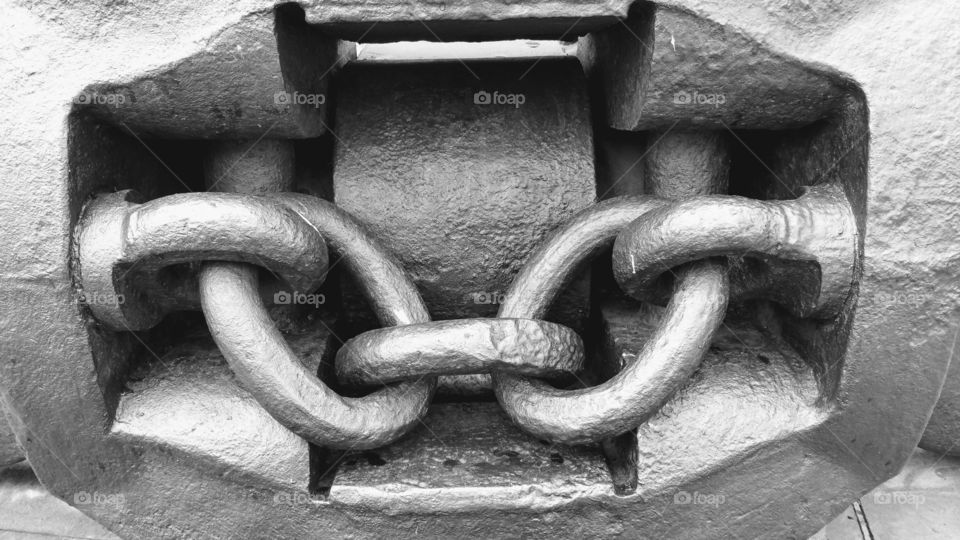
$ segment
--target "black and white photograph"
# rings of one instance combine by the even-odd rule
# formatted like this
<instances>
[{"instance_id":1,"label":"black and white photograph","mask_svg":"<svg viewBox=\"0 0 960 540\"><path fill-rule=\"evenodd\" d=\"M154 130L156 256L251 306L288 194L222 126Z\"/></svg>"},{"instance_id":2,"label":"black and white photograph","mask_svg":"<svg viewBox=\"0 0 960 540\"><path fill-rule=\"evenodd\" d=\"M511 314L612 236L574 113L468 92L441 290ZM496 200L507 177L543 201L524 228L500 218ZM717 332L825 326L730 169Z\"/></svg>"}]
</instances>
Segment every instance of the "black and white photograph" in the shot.
<instances>
[{"instance_id":1,"label":"black and white photograph","mask_svg":"<svg viewBox=\"0 0 960 540\"><path fill-rule=\"evenodd\" d=\"M0 0L0 540L287 539L960 540L960 61L960 2L946 0Z\"/></svg>"}]
</instances>

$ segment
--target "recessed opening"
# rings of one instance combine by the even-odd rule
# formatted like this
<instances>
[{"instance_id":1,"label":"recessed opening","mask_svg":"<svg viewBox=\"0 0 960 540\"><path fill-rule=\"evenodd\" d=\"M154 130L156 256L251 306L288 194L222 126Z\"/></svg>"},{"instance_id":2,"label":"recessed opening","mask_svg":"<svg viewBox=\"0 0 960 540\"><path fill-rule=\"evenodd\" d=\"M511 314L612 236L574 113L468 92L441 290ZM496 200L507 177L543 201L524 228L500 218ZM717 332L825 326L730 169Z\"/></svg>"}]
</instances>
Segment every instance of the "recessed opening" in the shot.
<instances>
[{"instance_id":1,"label":"recessed opening","mask_svg":"<svg viewBox=\"0 0 960 540\"><path fill-rule=\"evenodd\" d=\"M386 43L364 43L356 44L357 60L384 61L449 60L465 60L571 56L577 56L577 43L552 40L505 40L484 42L448 42L410 41Z\"/></svg>"},{"instance_id":2,"label":"recessed opening","mask_svg":"<svg viewBox=\"0 0 960 540\"><path fill-rule=\"evenodd\" d=\"M406 474L418 466L410 463L426 448L438 466L425 465L419 472L427 485L476 481L515 481L528 468L612 479L617 494L631 494L637 487L637 435L632 433L604 444L575 449L537 444L506 420L489 397L449 400L436 406L429 424L381 451L348 454L312 448L309 490L321 498L330 496L339 469L345 469L344 483L356 485L385 481L398 470ZM798 196L801 184L833 182L846 186L862 224L867 140L866 106L860 91L851 82L841 107L815 121L779 129L729 129L727 135L731 153L730 193L758 199L786 199ZM114 116L93 116L80 105L71 117L70 158L74 214L93 193L134 187L151 199L173 193L204 190L203 159L211 139L231 138L232 132L185 138L144 133ZM820 404L829 404L836 386L845 335L819 322L794 320L769 303L733 307L729 320L735 329L759 316L775 322L744 329L742 342L729 337L713 347L714 357L702 374L722 374L725 365L797 375L802 381L795 390L798 403L811 396L808 383L814 379ZM152 331L131 335L91 328L100 385L112 412L131 386L147 386L161 357L193 338L210 344L201 312L174 313ZM575 57L583 51L576 43L552 40L509 40L486 42L433 42L417 41L354 44L357 61L399 63L432 60L457 60ZM598 198L643 193L642 165L652 128L632 131L607 128L607 117L598 117L593 136ZM297 190L330 200L335 197L333 180L337 123L334 109L326 121L335 133L295 135ZM598 359L619 346L609 336L610 319L604 313L612 296L620 297L609 271L609 257L602 254L592 269L591 317L583 335L595 367L584 379L593 384L614 373ZM285 71L296 72L300 39L310 40L314 29L303 22L303 12L289 7L281 17L292 17L277 32L297 31L283 48ZM333 387L342 391L330 376L329 361L342 339L327 337L321 351L316 351L312 366ZM356 332L313 314L305 316L317 333L334 329L345 340ZM340 283L335 273L327 283L330 312L340 310ZM454 422L450 437L458 446L432 440L449 421ZM486 439L477 442L471 430L479 424ZM696 117L683 128L702 126L705 117ZM606 459L607 469L597 473L601 452ZM229 370L221 361L216 367L229 376ZM669 98L656 114L669 111ZM618 316L638 306L628 303ZM590 104L595 112L602 107L595 101Z\"/></svg>"}]
</instances>

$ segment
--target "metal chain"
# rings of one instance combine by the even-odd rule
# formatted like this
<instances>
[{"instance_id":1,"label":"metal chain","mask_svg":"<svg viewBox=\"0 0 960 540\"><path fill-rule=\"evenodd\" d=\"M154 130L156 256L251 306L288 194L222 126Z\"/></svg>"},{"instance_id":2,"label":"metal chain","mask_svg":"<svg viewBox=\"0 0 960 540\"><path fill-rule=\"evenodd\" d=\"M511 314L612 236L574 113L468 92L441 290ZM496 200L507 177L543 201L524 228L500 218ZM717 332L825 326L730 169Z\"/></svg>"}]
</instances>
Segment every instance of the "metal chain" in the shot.
<instances>
[{"instance_id":1,"label":"metal chain","mask_svg":"<svg viewBox=\"0 0 960 540\"><path fill-rule=\"evenodd\" d=\"M853 217L839 188L821 187L794 201L754 201L732 196L701 195L679 203L652 196L623 197L602 202L576 216L556 232L532 255L507 292L497 318L433 322L414 284L394 257L347 214L323 199L292 193L249 195L199 193L175 195L137 206L127 193L94 199L79 226L81 267L98 269L80 274L83 287L94 294L106 288L145 286L143 282L127 283L116 270L144 258L154 276L166 263L190 260L221 261L207 263L198 281L202 308L214 338L241 384L281 423L309 441L325 447L366 449L386 445L409 431L428 410L438 374L492 373L496 396L507 413L524 431L561 443L587 443L618 435L646 421L688 378L699 363L724 315L731 289L725 261L716 257L756 254L814 261L820 270L819 288L800 287L795 294L807 315L831 317L850 289L842 287L855 244ZM616 277L626 291L646 299L658 275L668 270L678 278L663 318L634 363L608 381L590 388L560 391L538 378L579 371L583 364L583 343L570 328L540 320L570 278L588 261L612 246ZM354 274L385 328L351 338L336 356L337 372L344 382L386 385L361 399L340 396L304 368L267 313L259 296L255 267L237 261L272 267L293 286L312 290L322 281L327 265L324 245L320 237ZM131 306L121 313L95 314L103 323L124 329ZM235 233L237 211L255 216L243 234ZM100 249L94 242L125 246L121 249ZM827 226L812 226L823 215L829 217ZM137 240L125 245L109 235Z\"/></svg>"}]
</instances>

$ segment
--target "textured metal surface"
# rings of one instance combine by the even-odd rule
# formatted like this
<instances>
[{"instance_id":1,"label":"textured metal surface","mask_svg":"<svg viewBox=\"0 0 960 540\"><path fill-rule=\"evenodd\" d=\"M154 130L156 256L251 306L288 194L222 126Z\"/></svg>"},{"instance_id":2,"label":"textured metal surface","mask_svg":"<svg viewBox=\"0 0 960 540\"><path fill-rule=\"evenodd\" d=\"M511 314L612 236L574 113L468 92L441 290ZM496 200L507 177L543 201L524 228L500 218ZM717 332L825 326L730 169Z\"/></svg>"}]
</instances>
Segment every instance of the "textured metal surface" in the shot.
<instances>
[{"instance_id":1,"label":"textured metal surface","mask_svg":"<svg viewBox=\"0 0 960 540\"><path fill-rule=\"evenodd\" d=\"M601 88L607 121L614 129L635 130L700 127L715 129L779 129L800 127L821 119L839 107L849 88L843 81L814 70L793 58L761 46L753 39L720 21L705 20L684 7L685 2L638 2L632 5L629 20L581 38L580 55L595 82Z\"/></svg>"},{"instance_id":2,"label":"textured metal surface","mask_svg":"<svg viewBox=\"0 0 960 540\"><path fill-rule=\"evenodd\" d=\"M280 276L298 291L313 291L326 278L327 252L324 240L313 227L294 212L277 205L236 195L207 193L174 195L137 205L138 195L130 190L98 196L85 207L76 237L77 265L82 299L100 321L119 331L141 330L154 326L171 310L197 307L195 274L175 275L165 280L160 275L162 270L176 264L212 260L244 261L262 266Z\"/></svg>"},{"instance_id":3,"label":"textured metal surface","mask_svg":"<svg viewBox=\"0 0 960 540\"><path fill-rule=\"evenodd\" d=\"M857 243L854 216L839 186L816 186L797 199L789 201L759 201L738 197L698 197L648 213L627 227L618 237L613 248L614 272L618 283L625 292L639 299L651 299L661 295L663 284L656 279L680 264L714 256L731 256L738 259L747 256L763 256L816 263L819 268L804 275L802 271L766 277L759 271L737 273L741 280L733 288L751 296L772 295L800 316L833 317L843 308L854 281L854 263ZM749 281L764 283L758 287Z\"/></svg>"},{"instance_id":4,"label":"textured metal surface","mask_svg":"<svg viewBox=\"0 0 960 540\"><path fill-rule=\"evenodd\" d=\"M0 467L4 467L25 461L24 452L16 440L15 434L6 419L5 407L0 402Z\"/></svg>"},{"instance_id":5,"label":"textured metal surface","mask_svg":"<svg viewBox=\"0 0 960 540\"><path fill-rule=\"evenodd\" d=\"M87 540L118 540L120 539L74 508L53 496L39 483L29 467L24 466L0 470L0 538L7 540L27 539L52 540L81 538Z\"/></svg>"},{"instance_id":6,"label":"textured metal surface","mask_svg":"<svg viewBox=\"0 0 960 540\"><path fill-rule=\"evenodd\" d=\"M201 302L211 334L239 381L276 420L313 444L329 448L372 448L391 442L411 429L425 413L432 395L434 380L419 379L389 387L362 398L343 398L304 367L268 314L258 295L256 268L248 265L207 262L200 274L200 290ZM389 254L365 235L349 216L318 199L314 199L313 211L307 215L293 210L322 235L330 231L331 242L344 251L356 248L374 255L373 265L365 268L360 280L387 282L401 282L400 291L409 293L413 287L405 273L393 271ZM247 193L268 192L291 187L293 166L281 167L284 161L293 157L276 148L267 164L277 171L277 177L258 175L260 168L242 167L237 181L220 182L231 165L232 148L223 157L215 150L207 179L208 185L221 189ZM354 244L343 244L342 229L362 235ZM417 304L419 297L414 291L401 305L389 307L395 309ZM411 315L426 317L425 310Z\"/></svg>"},{"instance_id":7,"label":"textured metal surface","mask_svg":"<svg viewBox=\"0 0 960 540\"><path fill-rule=\"evenodd\" d=\"M229 263L208 263L207 268L201 275L201 296L204 313L213 336L235 374L243 385L272 416L289 429L314 444L336 448L374 448L392 441L413 427L426 410L431 395L429 383L418 381L398 385L359 399L341 397L303 367L283 336L269 317L257 293L255 269Z\"/></svg>"},{"instance_id":8,"label":"textured metal surface","mask_svg":"<svg viewBox=\"0 0 960 540\"><path fill-rule=\"evenodd\" d=\"M337 375L341 382L357 385L381 384L406 379L417 379L426 376L488 373L494 369L529 376L547 377L578 372L583 368L584 352L583 342L573 330L559 324L529 319L465 319L425 323L368 331L347 341L337 353L336 362Z\"/></svg>"},{"instance_id":9,"label":"textured metal surface","mask_svg":"<svg viewBox=\"0 0 960 540\"><path fill-rule=\"evenodd\" d=\"M590 115L583 71L574 57L530 60L418 62L359 62L345 68L340 79L334 181L334 202L362 222L377 239L389 246L416 284L434 319L493 317L521 263L550 230L593 202L595 194ZM581 331L588 314L589 282L586 276L569 286L549 318ZM490 396L489 375L441 377L439 391L445 395ZM364 331L374 325L348 279L343 295L347 322Z\"/></svg>"},{"instance_id":10,"label":"textured metal surface","mask_svg":"<svg viewBox=\"0 0 960 540\"><path fill-rule=\"evenodd\" d=\"M523 379L497 371L494 380L498 399L512 419L528 432L553 441L571 444L583 444L618 435L635 427L651 416L697 368L713 334L722 319L729 293L725 266L717 263L706 263L679 273L681 281L674 293L661 329L643 350L640 360L610 380L600 385L581 390L556 390L545 384Z\"/></svg>"},{"instance_id":11,"label":"textured metal surface","mask_svg":"<svg viewBox=\"0 0 960 540\"><path fill-rule=\"evenodd\" d=\"M313 0L302 3L308 21L322 25L325 30L344 39L367 42L414 41L418 40L441 41L466 41L521 38L569 39L614 23L626 14L630 3L623 0L593 0L585 2L570 0L538 0L523 2L514 2L507 0L480 0L467 3L441 3L423 0L400 3L382 0L370 1L341 0L335 3Z\"/></svg>"},{"instance_id":12,"label":"textured metal surface","mask_svg":"<svg viewBox=\"0 0 960 540\"><path fill-rule=\"evenodd\" d=\"M594 442L620 435L647 420L695 371L724 315L729 297L729 285L726 266L718 261L703 261L679 270L677 285L660 328L643 349L638 360L600 385L580 390L565 391L554 389L543 383L498 372L494 377L496 396L509 416L527 431L551 440L572 443ZM554 298L544 291L559 289L536 282L548 276L560 283L568 283L571 270L583 264L583 257L595 253L615 235L619 237L624 231L617 219L624 214L615 203L591 215L586 212L558 231L531 258L510 290L498 316L531 316L547 308ZM705 161L710 164L684 176L690 192L717 192L727 183L726 154L719 141L678 135L679 156L698 151L712 156ZM659 272L663 267L656 259L636 250L614 248L615 270L628 260L633 272L646 270L650 264ZM585 244L577 247L564 237L576 237ZM657 182L665 190L672 184L666 177ZM685 238L677 236L669 240L682 244ZM654 230L647 233L656 236L662 231ZM681 194L683 189L673 188L675 193ZM602 213L611 212L613 220ZM645 220L646 212L636 219Z\"/></svg>"},{"instance_id":13,"label":"textured metal surface","mask_svg":"<svg viewBox=\"0 0 960 540\"><path fill-rule=\"evenodd\" d=\"M954 456L960 456L960 360L954 360L951 364L950 370L936 406L928 423L920 443L921 447L931 450L940 454L948 454Z\"/></svg>"},{"instance_id":14,"label":"textured metal surface","mask_svg":"<svg viewBox=\"0 0 960 540\"><path fill-rule=\"evenodd\" d=\"M148 73L139 73L119 83L97 83L86 86L74 99L79 108L141 137L212 138L228 136L236 139L261 137L267 128L273 137L303 138L324 134L329 80L337 63L350 56L338 50L336 41L316 28L305 23L302 12L288 6L273 12L267 9L236 18L205 39L177 49L176 61L169 63L163 61L169 51L163 52Z\"/></svg>"},{"instance_id":15,"label":"textured metal surface","mask_svg":"<svg viewBox=\"0 0 960 540\"><path fill-rule=\"evenodd\" d=\"M238 475L252 483L272 485L288 489L300 487L309 476L309 455L307 442L276 421L239 382L210 336L179 336L177 343L154 358L146 351L132 374L129 390L120 401L111 433L116 440L140 451L167 455L176 460L196 463L217 473ZM285 336L306 371L316 373L334 339L323 323L314 323L298 334Z\"/></svg>"},{"instance_id":16,"label":"textured metal surface","mask_svg":"<svg viewBox=\"0 0 960 540\"><path fill-rule=\"evenodd\" d=\"M125 351L122 337L97 333L77 306L68 268L69 236L84 198L97 190L148 187L169 176L141 144L116 123L117 130L68 115L70 101L93 81L132 80L193 53L201 42L261 7L243 3L90 5L47 2L8 5L0 34L7 55L0 84L11 99L0 102L8 127L0 164L6 196L0 202L5 250L0 269L3 316L0 385L15 419L14 427L41 479L56 495L69 501L79 490L127 493L127 507L87 506L82 509L125 536L155 536L173 531L198 537L334 534L375 537L400 528L425 535L493 532L515 535L710 537L804 537L861 492L896 473L919 438L951 356L957 313L955 229L957 100L950 91L958 76L956 60L941 53L959 27L956 10L942 2L833 2L724 4L707 0L669 2L691 17L709 20L709 34L722 41L737 40L735 55L764 54L772 50L828 79L838 69L860 83L822 118L809 117L790 132L758 134L771 142L762 158L771 171L757 178L789 196L789 187L835 181L842 183L855 211L865 253L856 317L849 309L832 324L786 321L796 352L777 343L770 347L811 367L796 374L764 351L769 367L754 354L710 355L696 378L643 434L643 488L636 497L617 498L602 490L576 492L548 511L537 488L500 499L508 510L493 512L467 505L443 505L449 493L419 489L406 482L388 484L396 496L376 509L352 509L311 499L302 474L250 482L247 466L220 467L232 449L208 449L208 461L180 459L133 437L120 442L105 434L118 427L111 403L124 376L108 377ZM717 507L674 503L676 491L725 494L727 503ZM712 52L673 29L678 48L687 48L691 63ZM308 499L301 504L271 504L277 489ZM409 511L428 499L445 518ZM229 406L211 410L213 426L229 417ZM447 488L466 499L469 485ZM772 323L785 321L777 313L761 312ZM935 70L921 58L941 59ZM278 454L289 449L280 442L272 446Z\"/></svg>"},{"instance_id":17,"label":"textured metal surface","mask_svg":"<svg viewBox=\"0 0 960 540\"><path fill-rule=\"evenodd\" d=\"M559 391L544 384L497 372L494 377L497 397L507 414L527 430L550 439L567 442L596 440L618 434L642 422L643 415L651 412L674 390L675 386L637 385L648 373L632 373L605 387L576 391ZM578 215L543 244L527 263L509 290L498 316L505 317L541 317L561 287L586 260L611 244L621 229L640 215L666 203L652 198L625 198L602 203ZM686 353L687 362L678 362L680 366L696 365L703 347L702 340L708 340L725 307L725 280L717 290L710 286L707 278L696 291L684 291L708 306L699 313L703 320L679 310L673 323L682 320L688 324L674 336L661 342L661 348L667 341L680 349L650 354L654 358L665 359L668 353ZM712 272L723 275L724 269L711 265ZM682 378L682 368L674 374ZM692 333L706 330L707 335ZM633 384L621 384L632 379Z\"/></svg>"},{"instance_id":18,"label":"textured metal surface","mask_svg":"<svg viewBox=\"0 0 960 540\"><path fill-rule=\"evenodd\" d=\"M729 136L723 131L688 131L674 129L667 131L654 131L649 135L655 142L646 149L642 170L643 187L646 193L653 194L670 200L683 200L697 195L724 194L728 192L730 168Z\"/></svg>"},{"instance_id":19,"label":"textured metal surface","mask_svg":"<svg viewBox=\"0 0 960 540\"><path fill-rule=\"evenodd\" d=\"M304 370L280 333L266 314L256 292L255 275L250 269L224 264L211 268L210 275L201 276L201 298L211 331L234 370L272 415L296 433L317 444L329 447L363 448L381 446L408 431L426 411L434 386L432 378L402 383L363 398L343 398L334 393L313 374ZM384 325L409 324L430 320L416 290L396 261L346 214L329 203L309 196L292 194L277 194L268 198L284 203L316 228L330 244L346 268L355 273ZM292 380L298 386L288 387Z\"/></svg>"},{"instance_id":20,"label":"textured metal surface","mask_svg":"<svg viewBox=\"0 0 960 540\"><path fill-rule=\"evenodd\" d=\"M493 317L506 290L522 263L548 232L594 201L595 191L590 119L583 72L574 58L539 60L409 63L358 63L345 68L339 83L342 98L338 104L338 140L334 178L334 202L362 222L378 240L389 246L415 281L434 319ZM588 309L588 282L583 278L571 286L551 318L578 330ZM496 96L523 96L523 104L494 103ZM346 295L346 309L355 311L360 303ZM478 92L489 93L490 103L476 102Z\"/></svg>"}]
</instances>

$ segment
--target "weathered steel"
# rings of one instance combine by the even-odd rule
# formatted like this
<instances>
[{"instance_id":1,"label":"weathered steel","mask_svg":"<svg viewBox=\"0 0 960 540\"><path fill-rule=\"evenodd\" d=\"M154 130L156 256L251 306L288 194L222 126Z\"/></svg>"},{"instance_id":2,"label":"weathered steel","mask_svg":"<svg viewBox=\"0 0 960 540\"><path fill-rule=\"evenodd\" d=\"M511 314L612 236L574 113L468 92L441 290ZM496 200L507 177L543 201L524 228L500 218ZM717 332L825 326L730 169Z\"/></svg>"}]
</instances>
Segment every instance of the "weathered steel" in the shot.
<instances>
[{"instance_id":1,"label":"weathered steel","mask_svg":"<svg viewBox=\"0 0 960 540\"><path fill-rule=\"evenodd\" d=\"M577 456L586 466L554 471L534 440L522 437L491 404L472 405L429 425L448 442L442 444L425 428L397 442L409 446L361 459L332 481L328 503L310 497L305 442L280 427L222 372L209 385L210 396L198 404L172 391L180 381L156 362L146 380L130 379L124 368L138 337L156 345L147 335L103 332L78 305L69 267L69 237L84 201L95 192L134 188L152 197L182 189L116 116L91 117L69 104L81 89L136 80L181 60L262 6L236 3L148 4L135 0L118 9L112 4L33 3L7 6L0 42L8 53L2 66L0 112L9 124L0 162L6 197L0 203L5 257L0 261L0 301L3 307L0 382L16 431L45 487L70 502L80 491L127 495L124 508L88 504L81 508L124 536L190 535L195 537L349 535L374 538L400 531L435 537L471 531L492 536L807 537L856 495L897 472L920 436L952 354L957 313L955 229L958 102L949 89L958 77L958 59L942 55L943 43L956 35L960 14L945 2L814 2L738 5L702 0L671 2L685 25L703 25L714 40L685 39L674 27L653 28L661 54L672 48L669 32L691 65L711 56L718 40L733 59L777 55L845 89L819 116L801 107L793 129L737 133L766 166L756 178L759 198L793 198L799 185L842 184L856 216L864 276L840 318L823 322L796 320L761 302L756 312L772 331L761 349L748 329L731 326L746 348L732 337L710 351L693 381L640 429L636 451L641 483L636 495L616 497L597 455ZM778 100L790 92L770 94L743 118L791 108ZM726 496L717 506L678 502L680 492ZM714 112L687 112L679 107L654 120L667 129L670 114L723 118ZM444 453L456 451L467 466L446 465ZM451 6L433 4L432 26ZM729 86L751 68L729 71ZM921 57L942 59L935 70ZM205 404L204 415L183 414Z\"/></svg>"},{"instance_id":2,"label":"weathered steel","mask_svg":"<svg viewBox=\"0 0 960 540\"><path fill-rule=\"evenodd\" d=\"M242 261L264 266L298 290L312 291L322 284L326 276L327 252L324 240L316 230L295 212L270 202L232 194L198 193L173 195L143 203L137 193L126 190L97 196L84 208L76 238L76 256L81 298L99 321L118 331L142 330L154 326L171 310L199 308L196 293L197 278L191 273L161 276L163 270L179 263L190 263L207 260Z\"/></svg>"},{"instance_id":3,"label":"weathered steel","mask_svg":"<svg viewBox=\"0 0 960 540\"><path fill-rule=\"evenodd\" d=\"M730 168L729 138L725 132L708 130L696 131L674 129L667 131L651 131L648 137L651 142L645 150L642 167L633 162L633 166L643 171L643 189L646 193L673 200L682 200L698 195L723 194L728 193Z\"/></svg>"},{"instance_id":4,"label":"weathered steel","mask_svg":"<svg viewBox=\"0 0 960 540\"><path fill-rule=\"evenodd\" d=\"M363 398L346 398L338 395L304 367L266 312L257 294L256 270L231 263L208 263L200 278L202 305L211 333L240 382L274 418L289 429L312 443L326 447L350 449L374 448L389 443L411 429L426 411L431 396L430 383L419 381L398 384Z\"/></svg>"},{"instance_id":5,"label":"weathered steel","mask_svg":"<svg viewBox=\"0 0 960 540\"><path fill-rule=\"evenodd\" d=\"M522 263L547 233L596 199L589 104L583 71L574 57L491 61L399 62L358 62L346 67L340 76L333 194L336 203L363 223L377 239L389 246L412 277L434 319L493 317L509 285ZM589 281L586 276L569 285L549 318L581 331L589 314ZM488 375L441 377L439 390L442 394L491 396ZM360 331L375 325L348 280L344 292L345 319Z\"/></svg>"},{"instance_id":6,"label":"weathered steel","mask_svg":"<svg viewBox=\"0 0 960 540\"><path fill-rule=\"evenodd\" d=\"M725 266L721 263L707 262L679 272L680 280L660 328L646 345L638 361L605 383L582 390L557 390L545 384L502 372L495 372L494 378L497 397L507 414L526 431L542 438L566 444L584 444L612 437L634 428L649 418L686 381L699 365L713 335L723 318L729 293ZM510 304L504 304L504 316L518 316Z\"/></svg>"},{"instance_id":7,"label":"weathered steel","mask_svg":"<svg viewBox=\"0 0 960 540\"><path fill-rule=\"evenodd\" d=\"M597 441L620 435L644 422L687 380L700 363L712 337L723 318L729 296L729 285L726 266L715 261L704 261L680 270L678 282L662 325L641 352L639 360L602 384L584 389L568 391L554 389L542 383L503 373L496 373L494 380L497 397L509 416L524 429L539 436L564 443L581 443ZM624 217L623 207L632 208L628 198L626 204L614 203L600 211L584 213L556 232L531 258L509 291L498 316L536 316L548 307L558 289L540 281L546 278L561 283L569 282L571 271L584 263L584 259L623 233L625 224L615 219ZM721 142L715 138L704 143L704 138L679 134L671 136L678 141L681 156L698 151L711 156L702 167L693 166L689 174L682 176L685 188L695 193L719 191L727 183L726 154ZM647 270L651 265L658 273L663 270L658 260L643 253L614 249L615 270L627 261L634 272ZM671 183L665 178L656 183L665 191ZM649 212L642 212L633 222L644 221ZM647 233L656 236L662 232L655 230ZM683 238L670 239L683 245Z\"/></svg>"},{"instance_id":8,"label":"weathered steel","mask_svg":"<svg viewBox=\"0 0 960 540\"><path fill-rule=\"evenodd\" d=\"M659 397L666 388L650 388L639 384L627 385L623 397L615 395L620 388L612 385L592 390L572 391L558 391L544 384L503 373L494 373L496 396L507 413L524 429L543 437L566 442L592 441L618 434L642 422L642 414L636 410L644 405L655 412L657 403L643 402L643 392L654 390ZM545 242L530 259L509 289L498 316L541 318L563 286L584 263L610 245L620 230L639 216L667 203L650 197L625 198L601 203L577 216ZM672 345L693 345L686 353L694 366L698 359L697 340L710 339L696 336L689 340L684 333L696 330L712 333L710 317L722 316L724 301L720 301L720 314L705 309L701 320L673 336ZM699 291L707 302L714 301L714 294L724 294L722 285L720 290L705 288ZM676 388L670 386L667 396ZM630 402L637 407L629 409ZM607 424L615 418L616 424ZM601 402L612 398L607 404Z\"/></svg>"},{"instance_id":9,"label":"weathered steel","mask_svg":"<svg viewBox=\"0 0 960 540\"><path fill-rule=\"evenodd\" d=\"M766 48L730 26L703 18L673 3L636 2L632 6L628 20L581 38L579 53L592 80L599 88L609 126L630 131L658 129L703 127L709 129L788 129L807 125L835 112L853 85L790 57Z\"/></svg>"},{"instance_id":10,"label":"weathered steel","mask_svg":"<svg viewBox=\"0 0 960 540\"><path fill-rule=\"evenodd\" d=\"M334 201L363 223L377 239L390 247L413 278L435 319L493 317L515 273L547 233L596 199L589 108L582 70L574 58L538 60L404 63L359 62L342 70L338 111ZM552 319L579 330L588 313L588 282L584 278L569 286ZM359 304L347 293L345 309L356 312ZM497 96L516 98L511 103L496 103Z\"/></svg>"},{"instance_id":11,"label":"weathered steel","mask_svg":"<svg viewBox=\"0 0 960 540\"><path fill-rule=\"evenodd\" d=\"M586 2L573 0L537 0L522 2L514 2L507 0L482 0L466 3L440 3L424 0L399 3L387 0L323 2L319 0L301 1L308 22L320 25L325 31L342 38L360 42L427 41L468 41L510 39L570 39L616 23L619 18L626 15L630 2L625 0L591 0Z\"/></svg>"},{"instance_id":12,"label":"weathered steel","mask_svg":"<svg viewBox=\"0 0 960 540\"><path fill-rule=\"evenodd\" d=\"M235 371L247 378L247 388L258 390L255 395L281 423L312 442L326 447L367 448L381 446L407 432L426 412L436 382L431 378L397 384L363 398L346 398L336 395L313 374L306 371L265 312L255 292L252 273L248 270L223 265L213 270L222 275L200 282L204 311L219 346ZM410 324L429 321L429 315L413 284L392 256L348 215L328 202L305 195L283 193L264 197L284 204L313 225L327 241L345 268L354 273L384 325ZM298 386L288 390L291 381Z\"/></svg>"},{"instance_id":13,"label":"weathered steel","mask_svg":"<svg viewBox=\"0 0 960 540\"><path fill-rule=\"evenodd\" d=\"M583 368L584 352L583 342L573 330L560 324L528 319L462 319L393 327L368 331L347 341L336 354L337 377L344 383L356 385L374 385L427 376L489 373L494 369L527 376L546 377L577 373Z\"/></svg>"},{"instance_id":14,"label":"weathered steel","mask_svg":"<svg viewBox=\"0 0 960 540\"><path fill-rule=\"evenodd\" d=\"M759 256L816 263L817 269L802 268L796 271L764 272L750 266L737 273L738 281L732 286L740 298L772 296L799 316L829 318L838 314L849 296L855 279L856 226L853 213L841 189L834 186L814 186L798 199L786 201L760 201L737 197L697 197L648 213L625 229L618 237L613 249L614 273L621 288L635 298L648 300L662 296L663 281L658 282L659 277L669 277L669 270L684 263L713 256L731 256L736 259Z\"/></svg>"},{"instance_id":15,"label":"weathered steel","mask_svg":"<svg viewBox=\"0 0 960 540\"><path fill-rule=\"evenodd\" d=\"M16 440L15 435L6 418L6 409L0 401L0 468L22 462L25 460L24 452Z\"/></svg>"},{"instance_id":16,"label":"weathered steel","mask_svg":"<svg viewBox=\"0 0 960 540\"><path fill-rule=\"evenodd\" d=\"M267 131L271 137L302 138L321 136L326 130L329 84L338 63L352 57L352 53L338 47L335 39L304 21L302 11L286 6L274 12L267 10L248 14L224 26L198 46L192 45L167 65L116 83L98 83L89 85L73 98L79 109L120 127L138 137L206 138L259 139Z\"/></svg>"},{"instance_id":17,"label":"weathered steel","mask_svg":"<svg viewBox=\"0 0 960 540\"><path fill-rule=\"evenodd\" d=\"M432 395L434 380L419 379L389 387L362 398L344 398L324 384L317 375L306 369L268 314L258 295L257 268L247 265L207 262L199 275L201 302L212 336L240 382L275 419L292 431L314 444L328 448L361 449L378 447L393 441L411 429L425 413ZM281 144L268 156L267 166L277 171L277 175L262 175L261 163L254 159L242 162L235 180L228 173L238 165L219 153L243 160L232 148L215 150L207 170L209 186L225 190L249 192L268 192L292 187L292 165L286 166L292 154L284 151ZM350 217L315 198L316 203L312 213L293 212L310 221L316 231L326 237L329 230L330 241L344 251L357 248L373 254L375 259L361 274L361 280L393 282L409 282L402 271L390 273L390 255L373 240L346 236L353 244L343 243L344 235L337 232L345 230L364 236ZM415 305L419 297L415 291L402 305ZM418 318L427 318L426 309L409 314ZM412 283L398 289L411 295Z\"/></svg>"}]
</instances>

